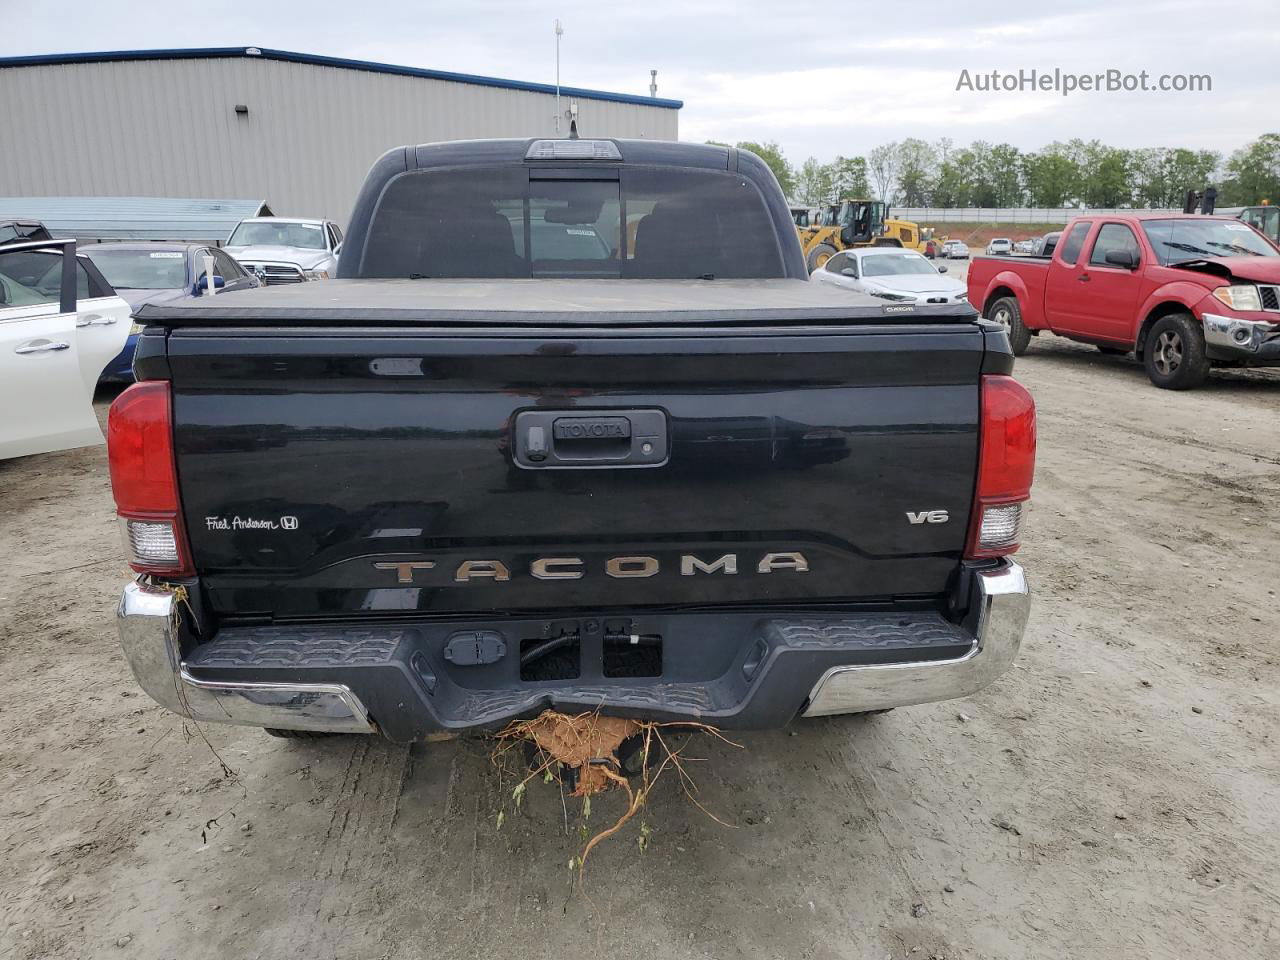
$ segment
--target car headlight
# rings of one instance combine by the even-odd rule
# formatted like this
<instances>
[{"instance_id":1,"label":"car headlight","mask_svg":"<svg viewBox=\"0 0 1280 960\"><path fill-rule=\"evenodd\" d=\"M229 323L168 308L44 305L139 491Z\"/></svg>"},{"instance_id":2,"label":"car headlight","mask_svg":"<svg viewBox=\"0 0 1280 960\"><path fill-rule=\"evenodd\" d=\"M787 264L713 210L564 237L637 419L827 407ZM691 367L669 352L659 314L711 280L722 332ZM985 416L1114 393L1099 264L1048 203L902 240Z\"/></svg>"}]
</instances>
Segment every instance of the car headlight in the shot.
<instances>
[{"instance_id":1,"label":"car headlight","mask_svg":"<svg viewBox=\"0 0 1280 960\"><path fill-rule=\"evenodd\" d=\"M1255 285L1231 285L1218 287L1212 291L1214 297L1234 310L1245 311L1260 311L1262 307L1259 292Z\"/></svg>"},{"instance_id":2,"label":"car headlight","mask_svg":"<svg viewBox=\"0 0 1280 960\"><path fill-rule=\"evenodd\" d=\"M144 325L136 322L131 325L130 335L135 335L141 333L144 329Z\"/></svg>"},{"instance_id":3,"label":"car headlight","mask_svg":"<svg viewBox=\"0 0 1280 960\"><path fill-rule=\"evenodd\" d=\"M888 300L900 302L915 302L916 297L908 295L893 293L886 291L878 291L872 290L871 292L874 296Z\"/></svg>"},{"instance_id":4,"label":"car headlight","mask_svg":"<svg viewBox=\"0 0 1280 960\"><path fill-rule=\"evenodd\" d=\"M330 278L327 270L321 269L316 270L304 270L303 275L306 280L321 280Z\"/></svg>"}]
</instances>

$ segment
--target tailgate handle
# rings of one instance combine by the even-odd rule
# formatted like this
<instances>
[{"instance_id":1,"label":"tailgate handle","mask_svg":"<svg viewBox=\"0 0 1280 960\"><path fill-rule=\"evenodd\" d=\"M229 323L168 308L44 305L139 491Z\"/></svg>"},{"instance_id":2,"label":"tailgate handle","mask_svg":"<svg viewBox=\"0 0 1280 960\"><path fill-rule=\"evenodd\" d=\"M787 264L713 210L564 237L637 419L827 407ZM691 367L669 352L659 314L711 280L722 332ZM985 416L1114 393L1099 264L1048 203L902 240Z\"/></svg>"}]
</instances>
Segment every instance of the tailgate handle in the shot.
<instances>
[{"instance_id":1,"label":"tailgate handle","mask_svg":"<svg viewBox=\"0 0 1280 960\"><path fill-rule=\"evenodd\" d=\"M530 469L645 466L661 466L667 459L667 419L664 410L644 410L566 411L523 411L515 418L513 451L516 465Z\"/></svg>"}]
</instances>

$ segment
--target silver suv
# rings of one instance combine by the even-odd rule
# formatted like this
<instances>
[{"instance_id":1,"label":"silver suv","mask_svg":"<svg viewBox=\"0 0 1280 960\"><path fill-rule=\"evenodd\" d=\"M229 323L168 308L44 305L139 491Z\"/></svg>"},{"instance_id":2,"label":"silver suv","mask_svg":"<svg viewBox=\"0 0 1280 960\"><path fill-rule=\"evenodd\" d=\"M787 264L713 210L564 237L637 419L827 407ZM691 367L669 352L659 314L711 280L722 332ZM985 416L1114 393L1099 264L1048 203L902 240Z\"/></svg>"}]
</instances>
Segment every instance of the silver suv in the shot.
<instances>
[{"instance_id":1,"label":"silver suv","mask_svg":"<svg viewBox=\"0 0 1280 960\"><path fill-rule=\"evenodd\" d=\"M258 276L259 280L270 285L327 279L336 275L337 259L341 248L342 234L336 223L326 220L259 217L242 220L232 232L225 247L226 251L248 271Z\"/></svg>"}]
</instances>

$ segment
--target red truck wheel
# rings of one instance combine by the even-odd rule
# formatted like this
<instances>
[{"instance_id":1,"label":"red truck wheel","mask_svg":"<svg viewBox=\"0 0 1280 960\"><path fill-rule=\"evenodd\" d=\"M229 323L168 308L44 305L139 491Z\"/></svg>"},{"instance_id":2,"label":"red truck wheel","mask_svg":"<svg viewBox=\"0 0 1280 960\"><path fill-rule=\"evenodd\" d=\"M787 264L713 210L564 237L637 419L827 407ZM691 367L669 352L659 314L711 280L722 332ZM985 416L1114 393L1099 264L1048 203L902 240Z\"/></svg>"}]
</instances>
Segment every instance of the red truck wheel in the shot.
<instances>
[{"instance_id":1,"label":"red truck wheel","mask_svg":"<svg viewBox=\"0 0 1280 960\"><path fill-rule=\"evenodd\" d=\"M987 318L1005 326L1010 342L1012 351L1015 356L1024 355L1031 341L1031 333L1023 324L1018 303L1015 297L1003 297L993 302L988 309Z\"/></svg>"},{"instance_id":2,"label":"red truck wheel","mask_svg":"<svg viewBox=\"0 0 1280 960\"><path fill-rule=\"evenodd\" d=\"M1206 379L1209 369L1203 333L1193 316L1177 312L1164 317L1157 321L1148 335L1144 351L1144 364L1151 382L1161 388L1179 390L1197 388Z\"/></svg>"}]
</instances>

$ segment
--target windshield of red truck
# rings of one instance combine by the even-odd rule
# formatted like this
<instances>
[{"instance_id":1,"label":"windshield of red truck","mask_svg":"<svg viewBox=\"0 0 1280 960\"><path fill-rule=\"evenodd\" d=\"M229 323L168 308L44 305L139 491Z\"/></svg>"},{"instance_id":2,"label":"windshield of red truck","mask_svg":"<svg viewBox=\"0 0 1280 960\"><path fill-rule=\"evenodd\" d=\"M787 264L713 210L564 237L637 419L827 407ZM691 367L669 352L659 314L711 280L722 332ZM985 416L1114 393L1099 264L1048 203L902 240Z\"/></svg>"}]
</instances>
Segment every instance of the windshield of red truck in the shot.
<instances>
[{"instance_id":1,"label":"windshield of red truck","mask_svg":"<svg viewBox=\"0 0 1280 960\"><path fill-rule=\"evenodd\" d=\"M1280 252L1249 226L1238 221L1188 218L1184 219L1144 220L1142 226L1161 264L1165 265L1210 257L1252 256L1269 257L1280 256Z\"/></svg>"},{"instance_id":2,"label":"windshield of red truck","mask_svg":"<svg viewBox=\"0 0 1280 960\"><path fill-rule=\"evenodd\" d=\"M777 233L762 195L751 181L732 173L694 169L635 166L617 171L619 179L576 179L522 166L487 165L414 172L397 177L387 188L373 215L359 276L386 278L780 278L785 276Z\"/></svg>"}]
</instances>

